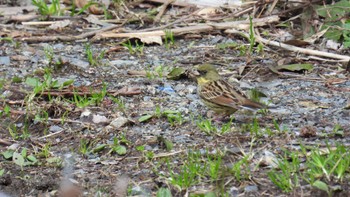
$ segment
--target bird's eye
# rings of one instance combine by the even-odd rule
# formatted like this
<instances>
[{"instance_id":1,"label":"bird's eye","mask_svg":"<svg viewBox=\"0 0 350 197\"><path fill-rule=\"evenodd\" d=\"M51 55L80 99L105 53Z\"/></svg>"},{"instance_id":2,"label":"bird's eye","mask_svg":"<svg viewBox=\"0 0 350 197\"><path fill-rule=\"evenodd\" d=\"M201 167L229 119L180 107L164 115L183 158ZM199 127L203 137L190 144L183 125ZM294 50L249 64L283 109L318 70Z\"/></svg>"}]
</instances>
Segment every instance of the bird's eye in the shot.
<instances>
[{"instance_id":1,"label":"bird's eye","mask_svg":"<svg viewBox=\"0 0 350 197\"><path fill-rule=\"evenodd\" d=\"M199 75L203 75L207 73L207 71L203 70L199 70L197 71L201 74Z\"/></svg>"}]
</instances>

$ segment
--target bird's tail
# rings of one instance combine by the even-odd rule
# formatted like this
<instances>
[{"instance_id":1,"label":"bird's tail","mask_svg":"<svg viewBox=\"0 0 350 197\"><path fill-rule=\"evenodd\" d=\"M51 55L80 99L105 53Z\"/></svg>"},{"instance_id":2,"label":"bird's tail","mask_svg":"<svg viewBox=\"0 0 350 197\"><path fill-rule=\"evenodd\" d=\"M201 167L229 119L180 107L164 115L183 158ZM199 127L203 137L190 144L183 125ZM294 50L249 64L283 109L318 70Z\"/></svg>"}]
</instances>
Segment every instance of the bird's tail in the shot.
<instances>
[{"instance_id":1,"label":"bird's tail","mask_svg":"<svg viewBox=\"0 0 350 197\"><path fill-rule=\"evenodd\" d=\"M270 108L266 105L258 102L252 101L247 99L247 101L246 99L242 105L242 108L254 111L260 109L266 109Z\"/></svg>"}]
</instances>

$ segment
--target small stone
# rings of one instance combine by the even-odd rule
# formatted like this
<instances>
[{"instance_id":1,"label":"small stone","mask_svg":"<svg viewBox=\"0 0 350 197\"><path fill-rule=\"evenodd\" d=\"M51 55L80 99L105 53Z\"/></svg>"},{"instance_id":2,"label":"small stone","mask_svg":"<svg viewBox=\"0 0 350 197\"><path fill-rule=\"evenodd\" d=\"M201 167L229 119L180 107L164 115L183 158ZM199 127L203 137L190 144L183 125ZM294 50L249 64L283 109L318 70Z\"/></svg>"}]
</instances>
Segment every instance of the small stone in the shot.
<instances>
[{"instance_id":1,"label":"small stone","mask_svg":"<svg viewBox=\"0 0 350 197\"><path fill-rule=\"evenodd\" d=\"M231 187L229 192L231 197L234 197L238 196L239 192L238 188L234 187Z\"/></svg>"},{"instance_id":2,"label":"small stone","mask_svg":"<svg viewBox=\"0 0 350 197\"><path fill-rule=\"evenodd\" d=\"M53 125L49 127L49 131L53 133L55 133L63 130L64 129L56 125Z\"/></svg>"},{"instance_id":3,"label":"small stone","mask_svg":"<svg viewBox=\"0 0 350 197\"><path fill-rule=\"evenodd\" d=\"M0 56L0 65L7 65L5 66L10 65L10 57L8 56Z\"/></svg>"},{"instance_id":4,"label":"small stone","mask_svg":"<svg viewBox=\"0 0 350 197\"><path fill-rule=\"evenodd\" d=\"M130 121L126 118L124 117L119 117L117 118L111 121L113 122L110 123L110 127L111 126L117 129L123 126Z\"/></svg>"},{"instance_id":5,"label":"small stone","mask_svg":"<svg viewBox=\"0 0 350 197\"><path fill-rule=\"evenodd\" d=\"M83 111L80 116L80 118L89 117L91 113L91 111L87 110L85 111Z\"/></svg>"},{"instance_id":6,"label":"small stone","mask_svg":"<svg viewBox=\"0 0 350 197\"><path fill-rule=\"evenodd\" d=\"M108 120L105 116L97 115L93 115L92 122L96 124L103 123L109 122L108 121Z\"/></svg>"},{"instance_id":7,"label":"small stone","mask_svg":"<svg viewBox=\"0 0 350 197\"><path fill-rule=\"evenodd\" d=\"M251 192L257 192L258 191L258 187L255 185L249 185L245 187L244 190L244 191L248 193Z\"/></svg>"},{"instance_id":8,"label":"small stone","mask_svg":"<svg viewBox=\"0 0 350 197\"><path fill-rule=\"evenodd\" d=\"M187 86L188 93L191 94L195 94L197 89L197 87L193 85L188 85L190 86Z\"/></svg>"}]
</instances>

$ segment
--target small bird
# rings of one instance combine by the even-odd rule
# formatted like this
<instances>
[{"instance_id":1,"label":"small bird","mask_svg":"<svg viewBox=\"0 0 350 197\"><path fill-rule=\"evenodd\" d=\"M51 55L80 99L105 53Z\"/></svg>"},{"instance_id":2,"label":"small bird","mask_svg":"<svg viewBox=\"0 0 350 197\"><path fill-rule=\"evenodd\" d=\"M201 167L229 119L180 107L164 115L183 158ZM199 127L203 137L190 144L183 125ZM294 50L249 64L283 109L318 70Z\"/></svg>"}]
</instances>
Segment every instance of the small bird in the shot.
<instances>
[{"instance_id":1,"label":"small bird","mask_svg":"<svg viewBox=\"0 0 350 197\"><path fill-rule=\"evenodd\" d=\"M197 92L203 103L210 109L219 114L229 115L235 112L240 109L246 109L255 110L260 109L267 108L267 106L263 104L248 99L246 95L238 89L222 79L213 65L209 64L204 64L197 67L197 79L198 85Z\"/></svg>"}]
</instances>

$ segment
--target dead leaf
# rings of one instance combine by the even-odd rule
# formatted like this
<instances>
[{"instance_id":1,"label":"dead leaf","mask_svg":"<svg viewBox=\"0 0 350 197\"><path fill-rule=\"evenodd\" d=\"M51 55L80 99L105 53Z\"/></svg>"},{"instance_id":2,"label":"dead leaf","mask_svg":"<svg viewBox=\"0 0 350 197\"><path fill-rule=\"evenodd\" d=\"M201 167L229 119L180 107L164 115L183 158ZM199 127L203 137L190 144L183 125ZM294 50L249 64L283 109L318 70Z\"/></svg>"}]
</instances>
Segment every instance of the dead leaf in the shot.
<instances>
[{"instance_id":1,"label":"dead leaf","mask_svg":"<svg viewBox=\"0 0 350 197\"><path fill-rule=\"evenodd\" d=\"M313 69L313 65L311 64L288 64L290 65L285 65L277 66L276 69L280 71L282 70L295 71L303 71L301 70L311 71Z\"/></svg>"},{"instance_id":2,"label":"dead leaf","mask_svg":"<svg viewBox=\"0 0 350 197\"><path fill-rule=\"evenodd\" d=\"M85 19L87 22L99 25L105 25L105 23L104 23L98 19L95 15L91 15L91 14L86 18Z\"/></svg>"},{"instance_id":3,"label":"dead leaf","mask_svg":"<svg viewBox=\"0 0 350 197\"><path fill-rule=\"evenodd\" d=\"M283 43L287 44L300 47L310 45L310 43L302 40L293 39L291 40L286 41Z\"/></svg>"},{"instance_id":4,"label":"dead leaf","mask_svg":"<svg viewBox=\"0 0 350 197\"><path fill-rule=\"evenodd\" d=\"M140 37L136 37L138 38L144 43L149 44L156 43L160 45L164 44L162 43L162 39L161 36L147 36L143 37L139 36Z\"/></svg>"},{"instance_id":5,"label":"dead leaf","mask_svg":"<svg viewBox=\"0 0 350 197\"><path fill-rule=\"evenodd\" d=\"M299 105L305 107L309 109L315 109L319 108L319 106L313 102L311 101L299 101Z\"/></svg>"},{"instance_id":6,"label":"dead leaf","mask_svg":"<svg viewBox=\"0 0 350 197\"><path fill-rule=\"evenodd\" d=\"M30 58L26 56L20 55L13 55L15 56L11 56L11 60L16 61L26 61L30 60Z\"/></svg>"},{"instance_id":7,"label":"dead leaf","mask_svg":"<svg viewBox=\"0 0 350 197\"><path fill-rule=\"evenodd\" d=\"M10 16L9 19L10 21L21 22L30 21L39 17L38 15L12 15L14 16Z\"/></svg>"},{"instance_id":8,"label":"dead leaf","mask_svg":"<svg viewBox=\"0 0 350 197\"><path fill-rule=\"evenodd\" d=\"M90 13L99 15L104 13L104 10L103 9L98 7L95 5L90 5L88 9ZM82 8L90 2L87 0L74 0L75 5L79 8Z\"/></svg>"},{"instance_id":9,"label":"dead leaf","mask_svg":"<svg viewBox=\"0 0 350 197\"><path fill-rule=\"evenodd\" d=\"M167 76L168 79L176 80L180 78L185 75L186 71L184 68L181 67L177 67L172 70L171 71Z\"/></svg>"},{"instance_id":10,"label":"dead leaf","mask_svg":"<svg viewBox=\"0 0 350 197\"><path fill-rule=\"evenodd\" d=\"M308 138L311 137L315 137L317 132L317 128L312 126L305 126L301 128L300 135L302 137Z\"/></svg>"},{"instance_id":11,"label":"dead leaf","mask_svg":"<svg viewBox=\"0 0 350 197\"><path fill-rule=\"evenodd\" d=\"M50 25L49 28L52 29L56 30L61 29L65 27L66 27L71 24L71 21L69 20L65 20L61 21L57 21Z\"/></svg>"},{"instance_id":12,"label":"dead leaf","mask_svg":"<svg viewBox=\"0 0 350 197\"><path fill-rule=\"evenodd\" d=\"M140 88L138 87L124 87L119 90L113 93L110 94L114 96L121 95L127 96L140 94L142 93Z\"/></svg>"},{"instance_id":13,"label":"dead leaf","mask_svg":"<svg viewBox=\"0 0 350 197\"><path fill-rule=\"evenodd\" d=\"M217 8L211 7L206 7L204 8L199 11L198 11L197 15L202 16L204 18L208 18L212 17L212 16L217 14L218 12Z\"/></svg>"},{"instance_id":14,"label":"dead leaf","mask_svg":"<svg viewBox=\"0 0 350 197\"><path fill-rule=\"evenodd\" d=\"M113 194L112 196L118 197L122 197L127 196L128 187L129 181L130 183L130 178L126 175L122 175L118 177L114 187L113 190Z\"/></svg>"}]
</instances>

